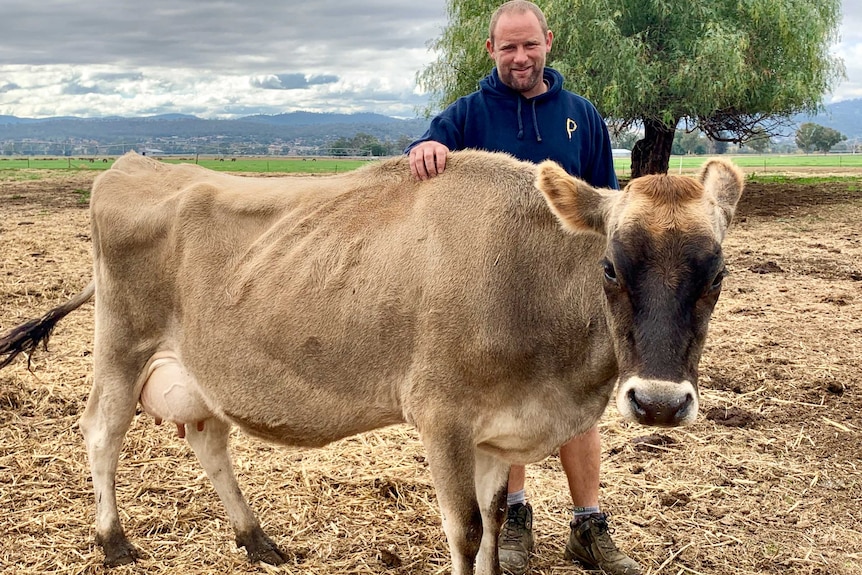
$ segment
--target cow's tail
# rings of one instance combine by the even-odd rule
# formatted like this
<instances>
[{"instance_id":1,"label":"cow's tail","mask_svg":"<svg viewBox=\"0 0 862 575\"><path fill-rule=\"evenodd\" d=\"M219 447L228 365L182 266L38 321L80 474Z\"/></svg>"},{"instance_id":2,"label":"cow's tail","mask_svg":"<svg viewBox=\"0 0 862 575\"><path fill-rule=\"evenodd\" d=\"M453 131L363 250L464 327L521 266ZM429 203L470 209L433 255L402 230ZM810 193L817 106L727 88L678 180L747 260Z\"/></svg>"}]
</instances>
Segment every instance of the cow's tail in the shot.
<instances>
[{"instance_id":1,"label":"cow's tail","mask_svg":"<svg viewBox=\"0 0 862 575\"><path fill-rule=\"evenodd\" d=\"M47 343L53 329L60 320L92 298L95 292L95 282L91 281L86 287L67 302L50 310L42 316L28 321L13 328L0 338L0 370L8 365L22 352L28 355L28 370L30 366L30 355L40 343L47 349Z\"/></svg>"}]
</instances>

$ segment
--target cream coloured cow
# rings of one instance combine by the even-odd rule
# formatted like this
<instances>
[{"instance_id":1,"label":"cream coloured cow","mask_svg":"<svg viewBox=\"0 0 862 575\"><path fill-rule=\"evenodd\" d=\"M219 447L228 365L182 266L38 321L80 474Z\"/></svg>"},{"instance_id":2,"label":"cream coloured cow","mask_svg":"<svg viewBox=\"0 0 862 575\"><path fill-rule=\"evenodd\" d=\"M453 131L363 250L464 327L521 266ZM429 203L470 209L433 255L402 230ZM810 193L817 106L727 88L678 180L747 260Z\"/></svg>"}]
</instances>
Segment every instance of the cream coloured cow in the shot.
<instances>
[{"instance_id":1,"label":"cream coloured cow","mask_svg":"<svg viewBox=\"0 0 862 575\"><path fill-rule=\"evenodd\" d=\"M349 435L400 422L412 423L421 435L439 501L455 574L499 573L496 547L509 464L539 461L570 438L596 424L618 380L617 405L624 416L646 424L668 426L693 422L698 410L697 369L709 319L726 274L720 245L743 187L742 174L727 161L709 160L698 177L649 176L632 181L624 191L596 190L549 161L537 166L501 154L469 151L452 154L445 174L424 182L412 181L405 157L331 177L251 178L216 173L191 165L170 165L129 153L95 181L91 199L94 283L73 300L0 338L0 357L31 349L59 319L96 292L94 383L80 426L86 441L96 499L96 533L110 566L133 561L137 554L119 522L114 483L120 448L139 401L156 418L174 422L187 437L225 506L239 544L251 559L279 564L285 557L260 526L237 486L228 451L228 428L235 424L250 434L287 445L320 446Z\"/></svg>"}]
</instances>

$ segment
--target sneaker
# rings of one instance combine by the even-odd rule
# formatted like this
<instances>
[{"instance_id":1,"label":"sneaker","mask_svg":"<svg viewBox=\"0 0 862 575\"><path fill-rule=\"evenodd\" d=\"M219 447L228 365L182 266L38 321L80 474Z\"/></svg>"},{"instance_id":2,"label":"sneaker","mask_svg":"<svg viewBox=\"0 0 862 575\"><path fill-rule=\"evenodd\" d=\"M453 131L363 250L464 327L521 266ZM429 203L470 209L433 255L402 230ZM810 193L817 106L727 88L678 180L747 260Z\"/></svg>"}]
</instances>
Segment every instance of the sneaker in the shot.
<instances>
[{"instance_id":1,"label":"sneaker","mask_svg":"<svg viewBox=\"0 0 862 575\"><path fill-rule=\"evenodd\" d=\"M607 515L603 513L596 513L576 523L572 520L570 537L566 545L564 557L568 560L573 560L578 562L588 569L595 570L600 570L609 575L641 575L641 568L637 563L619 550L611 539L611 531L607 522Z\"/></svg>"},{"instance_id":2,"label":"sneaker","mask_svg":"<svg viewBox=\"0 0 862 575\"><path fill-rule=\"evenodd\" d=\"M498 549L500 566L504 572L513 575L523 575L527 569L529 562L529 556L534 546L534 539L532 529L532 509L529 503L525 504L519 503L508 507L507 518L498 537Z\"/></svg>"}]
</instances>

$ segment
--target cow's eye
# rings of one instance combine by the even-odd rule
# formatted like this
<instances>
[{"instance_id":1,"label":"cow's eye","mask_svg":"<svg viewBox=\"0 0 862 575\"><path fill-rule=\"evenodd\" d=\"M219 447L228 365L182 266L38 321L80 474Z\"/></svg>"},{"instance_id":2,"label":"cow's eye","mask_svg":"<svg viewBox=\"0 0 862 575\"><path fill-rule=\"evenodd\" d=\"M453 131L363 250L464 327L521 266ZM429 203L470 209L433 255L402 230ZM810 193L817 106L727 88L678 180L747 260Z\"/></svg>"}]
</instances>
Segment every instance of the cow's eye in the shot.
<instances>
[{"instance_id":1,"label":"cow's eye","mask_svg":"<svg viewBox=\"0 0 862 575\"><path fill-rule=\"evenodd\" d=\"M616 284L618 281L616 271L613 263L609 261L611 260L605 259L602 263L605 279L607 281Z\"/></svg>"},{"instance_id":2,"label":"cow's eye","mask_svg":"<svg viewBox=\"0 0 862 575\"><path fill-rule=\"evenodd\" d=\"M722 287L722 283L724 278L728 273L726 268L723 268L714 278L710 287L710 291L714 291L718 290Z\"/></svg>"}]
</instances>

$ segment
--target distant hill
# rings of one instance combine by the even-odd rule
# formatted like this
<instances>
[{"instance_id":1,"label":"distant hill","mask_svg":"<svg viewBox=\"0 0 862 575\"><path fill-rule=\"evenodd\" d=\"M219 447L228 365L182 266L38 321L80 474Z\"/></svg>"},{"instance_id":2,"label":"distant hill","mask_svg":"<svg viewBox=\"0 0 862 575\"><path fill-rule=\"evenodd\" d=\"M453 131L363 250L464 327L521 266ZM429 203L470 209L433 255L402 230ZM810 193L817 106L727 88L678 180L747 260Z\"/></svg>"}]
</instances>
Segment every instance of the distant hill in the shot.
<instances>
[{"instance_id":1,"label":"distant hill","mask_svg":"<svg viewBox=\"0 0 862 575\"><path fill-rule=\"evenodd\" d=\"M797 125L807 122L811 122L834 129L851 139L862 139L862 99L854 99L828 105L824 112L813 116L801 115L795 118Z\"/></svg>"},{"instance_id":2,"label":"distant hill","mask_svg":"<svg viewBox=\"0 0 862 575\"><path fill-rule=\"evenodd\" d=\"M273 146L283 150L322 148L341 138L351 138L360 133L368 134L383 142L410 141L422 135L430 122L424 119L400 119L377 114L334 114L303 112L295 112L286 114L249 116L233 120L210 120L182 114L168 114L135 118L117 117L93 118L60 117L40 119L19 118L14 116L0 116L0 152L67 153L94 153L115 154L132 147L148 146L180 153L224 151L231 153L265 153Z\"/></svg>"},{"instance_id":3,"label":"distant hill","mask_svg":"<svg viewBox=\"0 0 862 575\"><path fill-rule=\"evenodd\" d=\"M340 139L353 137L359 133L369 134L382 142L390 142L396 150L405 141L410 141L422 135L430 123L424 119L400 119L372 113L343 114L299 112L272 115L252 115L233 120L210 120L184 114L167 114L144 117L118 117L92 118L58 117L39 119L0 115L0 153L95 154L118 154L127 149L144 146L167 150L173 153L271 153L314 153ZM862 140L862 98L827 105L823 113L812 116L800 115L794 118L794 125L812 122L836 129L851 140Z\"/></svg>"},{"instance_id":4,"label":"distant hill","mask_svg":"<svg viewBox=\"0 0 862 575\"><path fill-rule=\"evenodd\" d=\"M244 121L279 126L331 125L344 124L358 124L371 125L390 124L395 118L373 113L340 114L336 113L320 113L299 111L295 112L275 115L256 115L243 117L238 121Z\"/></svg>"}]
</instances>

